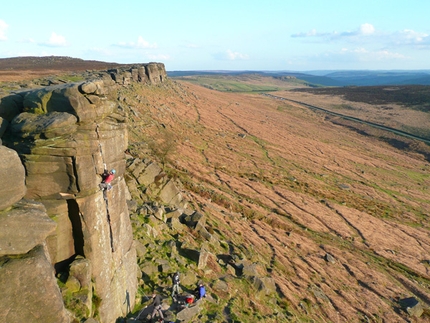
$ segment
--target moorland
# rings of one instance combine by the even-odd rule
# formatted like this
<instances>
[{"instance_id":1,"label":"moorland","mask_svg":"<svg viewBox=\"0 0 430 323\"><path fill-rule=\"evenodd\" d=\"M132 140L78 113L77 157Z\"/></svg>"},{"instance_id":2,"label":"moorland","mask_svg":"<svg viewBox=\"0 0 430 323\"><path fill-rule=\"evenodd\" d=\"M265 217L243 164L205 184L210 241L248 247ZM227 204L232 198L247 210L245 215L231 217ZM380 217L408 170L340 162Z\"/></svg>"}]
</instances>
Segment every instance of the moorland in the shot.
<instances>
[{"instance_id":1,"label":"moorland","mask_svg":"<svg viewBox=\"0 0 430 323\"><path fill-rule=\"evenodd\" d=\"M122 89L121 97L135 112L129 119L129 154L141 155L145 152L158 160L168 175L181 181L195 208L207 215L208 230L227 243L231 252L254 263L262 276L270 277L276 284L276 295L262 295L246 280L219 269L216 264L204 273L204 280L216 301L198 318L197 322L429 322L428 309L430 302L430 178L429 147L426 143L367 125L313 111L299 102L313 105L380 124L429 137L428 87L320 88L315 88L295 77L279 79L268 76L246 74L171 78L164 84L152 87L138 86ZM425 309L419 318L402 307L402 299L416 299ZM36 87L48 74L26 70L23 77L30 76L40 78L32 83ZM190 232L178 233L178 238L192 245L198 239ZM69 72L69 68L49 73L50 79L61 78ZM3 79L2 86L11 87L12 80ZM263 95L267 91L283 100ZM219 280L226 283L220 289Z\"/></svg>"}]
</instances>

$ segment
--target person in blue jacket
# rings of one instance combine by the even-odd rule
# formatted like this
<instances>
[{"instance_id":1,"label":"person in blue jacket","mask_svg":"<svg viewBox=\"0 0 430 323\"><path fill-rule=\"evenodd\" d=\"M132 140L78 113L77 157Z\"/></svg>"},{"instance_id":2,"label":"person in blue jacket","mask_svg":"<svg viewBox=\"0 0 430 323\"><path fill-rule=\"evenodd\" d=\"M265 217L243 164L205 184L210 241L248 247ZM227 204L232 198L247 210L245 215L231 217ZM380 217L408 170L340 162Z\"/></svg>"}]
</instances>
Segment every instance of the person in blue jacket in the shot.
<instances>
[{"instance_id":1,"label":"person in blue jacket","mask_svg":"<svg viewBox=\"0 0 430 323\"><path fill-rule=\"evenodd\" d=\"M200 283L197 288L197 300L201 299L205 297L206 297L206 290L203 284L204 283Z\"/></svg>"}]
</instances>

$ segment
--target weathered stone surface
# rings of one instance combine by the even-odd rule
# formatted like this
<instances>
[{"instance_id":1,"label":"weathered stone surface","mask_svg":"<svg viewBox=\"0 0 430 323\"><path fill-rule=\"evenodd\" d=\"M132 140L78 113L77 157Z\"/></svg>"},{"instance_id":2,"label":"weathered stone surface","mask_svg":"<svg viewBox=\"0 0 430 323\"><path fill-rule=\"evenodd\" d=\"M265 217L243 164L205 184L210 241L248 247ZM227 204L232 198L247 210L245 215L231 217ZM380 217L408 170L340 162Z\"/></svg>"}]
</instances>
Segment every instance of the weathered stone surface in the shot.
<instances>
[{"instance_id":1,"label":"weathered stone surface","mask_svg":"<svg viewBox=\"0 0 430 323\"><path fill-rule=\"evenodd\" d=\"M202 300L198 300L190 307L188 307L184 309L177 314L177 319L184 323L191 322L194 317L200 312L201 308Z\"/></svg>"},{"instance_id":2,"label":"weathered stone surface","mask_svg":"<svg viewBox=\"0 0 430 323\"><path fill-rule=\"evenodd\" d=\"M75 243L73 235L73 225L69 216L69 204L67 200L44 200L43 203L45 205L48 216L58 224L54 234L47 237L46 241L52 263L59 263L71 258L71 257L75 255ZM67 269L60 267L59 270L64 271Z\"/></svg>"},{"instance_id":3,"label":"weathered stone surface","mask_svg":"<svg viewBox=\"0 0 430 323\"><path fill-rule=\"evenodd\" d=\"M144 258L147 251L146 247L140 242L140 241L136 240L134 242L137 255L138 258Z\"/></svg>"},{"instance_id":4,"label":"weathered stone surface","mask_svg":"<svg viewBox=\"0 0 430 323\"><path fill-rule=\"evenodd\" d=\"M218 279L213 283L212 288L215 290L226 293L230 290L229 289L228 285L224 280Z\"/></svg>"},{"instance_id":5,"label":"weathered stone surface","mask_svg":"<svg viewBox=\"0 0 430 323\"><path fill-rule=\"evenodd\" d=\"M199 225L204 227L206 219L205 215L202 214L202 213L195 211L197 212L194 212L190 215L188 215L184 213L181 218L181 221L185 223L188 226L194 228L199 224Z\"/></svg>"},{"instance_id":6,"label":"weathered stone surface","mask_svg":"<svg viewBox=\"0 0 430 323\"><path fill-rule=\"evenodd\" d=\"M56 323L61 322L66 323L70 322L69 316L64 308L61 294L54 275L54 269L49 261L49 257L43 246L39 245L29 253L19 258L10 258L0 266L0 322L22 322L45 323Z\"/></svg>"},{"instance_id":7,"label":"weathered stone surface","mask_svg":"<svg viewBox=\"0 0 430 323\"><path fill-rule=\"evenodd\" d=\"M93 81L88 81L84 83L79 86L80 91L86 94L91 94L102 95L107 94L107 89L106 89L103 81L101 80L95 80Z\"/></svg>"},{"instance_id":8,"label":"weathered stone surface","mask_svg":"<svg viewBox=\"0 0 430 323\"><path fill-rule=\"evenodd\" d=\"M9 123L7 120L1 117L0 118L0 138L1 138L6 130L7 127Z\"/></svg>"},{"instance_id":9,"label":"weathered stone surface","mask_svg":"<svg viewBox=\"0 0 430 323\"><path fill-rule=\"evenodd\" d=\"M25 181L25 171L20 159L15 151L3 146L0 146L0 177L2 181L3 185L0 185L0 210L6 209L6 208L20 200L24 196L26 192ZM7 183L7 185L3 184Z\"/></svg>"},{"instance_id":10,"label":"weathered stone surface","mask_svg":"<svg viewBox=\"0 0 430 323\"><path fill-rule=\"evenodd\" d=\"M37 135L46 138L51 138L75 132L77 128L76 121L77 123L77 118L73 115L69 113L54 112L38 115L31 113L25 112L18 115L11 121L10 128L11 132L15 134L20 133L22 138L24 138Z\"/></svg>"},{"instance_id":11,"label":"weathered stone surface","mask_svg":"<svg viewBox=\"0 0 430 323\"><path fill-rule=\"evenodd\" d=\"M199 254L198 267L198 269L205 269L207 264L208 258L210 254L209 252L205 250L201 250Z\"/></svg>"},{"instance_id":12,"label":"weathered stone surface","mask_svg":"<svg viewBox=\"0 0 430 323\"><path fill-rule=\"evenodd\" d=\"M170 180L162 189L160 192L159 196L162 202L163 202L170 205L178 205L183 199L182 192L178 189L173 180Z\"/></svg>"},{"instance_id":13,"label":"weathered stone surface","mask_svg":"<svg viewBox=\"0 0 430 323\"><path fill-rule=\"evenodd\" d=\"M336 263L336 259L331 255L332 254L326 253L324 257L324 259L328 262L332 263L332 264Z\"/></svg>"},{"instance_id":14,"label":"weathered stone surface","mask_svg":"<svg viewBox=\"0 0 430 323\"><path fill-rule=\"evenodd\" d=\"M91 283L92 271L91 262L87 259L86 259L81 256L79 256L70 264L69 277L71 276L75 277L83 288L86 288L91 290Z\"/></svg>"},{"instance_id":15,"label":"weathered stone surface","mask_svg":"<svg viewBox=\"0 0 430 323\"><path fill-rule=\"evenodd\" d=\"M164 64L160 63L149 63L146 67L146 73L150 82L153 84L159 84L159 83L163 82L167 75L165 69Z\"/></svg>"},{"instance_id":16,"label":"weathered stone surface","mask_svg":"<svg viewBox=\"0 0 430 323\"><path fill-rule=\"evenodd\" d=\"M248 277L252 277L256 276L259 277L264 276L266 275L266 271L263 267L263 266L257 263L251 263L244 261L246 262L242 262L243 267L242 268L242 272L243 276Z\"/></svg>"},{"instance_id":17,"label":"weathered stone surface","mask_svg":"<svg viewBox=\"0 0 430 323\"><path fill-rule=\"evenodd\" d=\"M66 282L66 287L70 292L74 293L78 292L81 288L81 285L79 281L76 277L72 276L69 276Z\"/></svg>"},{"instance_id":18,"label":"weathered stone surface","mask_svg":"<svg viewBox=\"0 0 430 323\"><path fill-rule=\"evenodd\" d=\"M162 171L160 167L155 163L152 163L146 167L144 171L137 179L138 183L142 185L147 186L153 183L155 179L161 172Z\"/></svg>"},{"instance_id":19,"label":"weathered stone surface","mask_svg":"<svg viewBox=\"0 0 430 323\"><path fill-rule=\"evenodd\" d=\"M272 278L268 277L254 277L253 280L253 284L254 286L261 294L266 295L274 294L276 291L276 286L275 282Z\"/></svg>"},{"instance_id":20,"label":"weathered stone surface","mask_svg":"<svg viewBox=\"0 0 430 323\"><path fill-rule=\"evenodd\" d=\"M47 236L55 231L56 223L47 216L45 208L43 204L32 201L24 201L16 203L11 211L4 211L0 213L0 227L2 228L0 231L0 255L14 255L25 254L38 245L43 244Z\"/></svg>"},{"instance_id":21,"label":"weathered stone surface","mask_svg":"<svg viewBox=\"0 0 430 323\"><path fill-rule=\"evenodd\" d=\"M14 117L23 111L23 99L20 95L16 94L14 94L1 98L0 101L0 117L1 117L10 122Z\"/></svg>"}]
</instances>

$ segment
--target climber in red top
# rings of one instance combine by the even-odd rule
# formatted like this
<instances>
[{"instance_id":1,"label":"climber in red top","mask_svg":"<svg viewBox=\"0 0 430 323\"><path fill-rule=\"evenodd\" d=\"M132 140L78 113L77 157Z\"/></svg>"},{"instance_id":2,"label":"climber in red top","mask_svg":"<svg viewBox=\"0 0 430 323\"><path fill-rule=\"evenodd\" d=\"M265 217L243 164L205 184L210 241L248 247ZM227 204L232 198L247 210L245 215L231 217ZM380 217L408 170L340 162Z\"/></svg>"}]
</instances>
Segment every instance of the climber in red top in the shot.
<instances>
[{"instance_id":1,"label":"climber in red top","mask_svg":"<svg viewBox=\"0 0 430 323\"><path fill-rule=\"evenodd\" d=\"M117 170L113 169L111 171L107 171L106 168L104 172L102 175L103 179L101 183L99 185L102 190L110 190L112 187L110 183L113 180Z\"/></svg>"}]
</instances>

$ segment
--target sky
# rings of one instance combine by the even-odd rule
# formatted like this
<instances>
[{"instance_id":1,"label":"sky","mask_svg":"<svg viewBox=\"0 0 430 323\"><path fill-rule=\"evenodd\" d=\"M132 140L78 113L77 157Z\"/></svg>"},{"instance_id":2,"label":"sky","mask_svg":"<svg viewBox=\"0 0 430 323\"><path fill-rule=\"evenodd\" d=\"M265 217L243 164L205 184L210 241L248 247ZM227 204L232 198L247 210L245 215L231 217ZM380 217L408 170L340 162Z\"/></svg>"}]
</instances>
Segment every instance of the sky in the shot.
<instances>
[{"instance_id":1,"label":"sky","mask_svg":"<svg viewBox=\"0 0 430 323\"><path fill-rule=\"evenodd\" d=\"M22 0L18 1L0 0L0 58L23 56L66 56L88 60L122 63L163 62L167 71L192 70L265 70L269 71L356 70L407 70L430 69L430 0L424 0L209 0L68 0Z\"/></svg>"}]
</instances>

